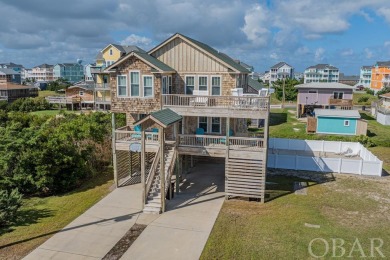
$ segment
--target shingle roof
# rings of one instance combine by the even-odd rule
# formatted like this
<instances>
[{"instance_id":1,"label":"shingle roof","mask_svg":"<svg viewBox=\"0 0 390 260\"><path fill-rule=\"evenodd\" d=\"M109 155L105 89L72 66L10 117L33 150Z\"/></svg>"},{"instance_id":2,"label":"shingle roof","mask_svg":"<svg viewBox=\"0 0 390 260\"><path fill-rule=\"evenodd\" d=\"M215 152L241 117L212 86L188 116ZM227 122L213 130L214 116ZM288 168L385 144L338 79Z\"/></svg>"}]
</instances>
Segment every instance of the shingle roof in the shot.
<instances>
[{"instance_id":1,"label":"shingle roof","mask_svg":"<svg viewBox=\"0 0 390 260\"><path fill-rule=\"evenodd\" d=\"M315 112L316 117L332 117L351 118L362 118L357 110L347 110L329 109L314 109L314 114Z\"/></svg>"},{"instance_id":2,"label":"shingle roof","mask_svg":"<svg viewBox=\"0 0 390 260\"><path fill-rule=\"evenodd\" d=\"M4 84L0 84L0 89L4 90L13 89L37 89L37 87L29 85L24 85L16 84L8 82L9 83Z\"/></svg>"},{"instance_id":3,"label":"shingle roof","mask_svg":"<svg viewBox=\"0 0 390 260\"><path fill-rule=\"evenodd\" d=\"M53 65L46 64L42 64L34 67L35 68L52 68L55 66Z\"/></svg>"},{"instance_id":4,"label":"shingle roof","mask_svg":"<svg viewBox=\"0 0 390 260\"><path fill-rule=\"evenodd\" d=\"M20 72L17 72L12 69L4 68L0 68L0 72L4 73L2 74L5 75L20 75Z\"/></svg>"},{"instance_id":5,"label":"shingle roof","mask_svg":"<svg viewBox=\"0 0 390 260\"><path fill-rule=\"evenodd\" d=\"M295 88L300 89L313 89L317 88L324 89L355 89L353 88L355 87L344 84L336 82L310 82L312 83L300 84L295 86Z\"/></svg>"},{"instance_id":6,"label":"shingle roof","mask_svg":"<svg viewBox=\"0 0 390 260\"><path fill-rule=\"evenodd\" d=\"M258 91L262 89L263 87L264 89L264 85L258 81L253 79L249 77L248 80L248 85L252 88Z\"/></svg>"},{"instance_id":7,"label":"shingle roof","mask_svg":"<svg viewBox=\"0 0 390 260\"><path fill-rule=\"evenodd\" d=\"M380 67L390 67L390 61L377 61L376 65Z\"/></svg>"},{"instance_id":8,"label":"shingle roof","mask_svg":"<svg viewBox=\"0 0 390 260\"><path fill-rule=\"evenodd\" d=\"M280 62L276 64L271 67L271 69L277 69L285 65L290 66L288 67L293 67L291 66L285 62Z\"/></svg>"},{"instance_id":9,"label":"shingle roof","mask_svg":"<svg viewBox=\"0 0 390 260\"><path fill-rule=\"evenodd\" d=\"M370 71L373 66L362 66L361 69L368 70L369 69Z\"/></svg>"},{"instance_id":10,"label":"shingle roof","mask_svg":"<svg viewBox=\"0 0 390 260\"><path fill-rule=\"evenodd\" d=\"M151 113L150 115L134 123L134 125L138 125L146 121L147 120L152 120L164 127L166 127L172 124L181 120L182 120L182 116L180 115L168 108L162 110Z\"/></svg>"},{"instance_id":11,"label":"shingle roof","mask_svg":"<svg viewBox=\"0 0 390 260\"><path fill-rule=\"evenodd\" d=\"M337 69L338 71L338 68L329 64L316 64L318 65L311 66L306 69L310 69L313 68L318 69Z\"/></svg>"},{"instance_id":12,"label":"shingle roof","mask_svg":"<svg viewBox=\"0 0 390 260\"><path fill-rule=\"evenodd\" d=\"M230 66L239 71L244 73L248 73L251 72L246 69L246 68L239 64L226 54L219 52L213 48L206 44L193 39L184 35L178 33L178 35L179 35L196 45L206 51L213 55L217 58L221 60Z\"/></svg>"},{"instance_id":13,"label":"shingle roof","mask_svg":"<svg viewBox=\"0 0 390 260\"><path fill-rule=\"evenodd\" d=\"M6 65L8 67L12 67L23 68L23 65L17 64L10 62L8 63L0 63L0 66L2 66Z\"/></svg>"}]
</instances>

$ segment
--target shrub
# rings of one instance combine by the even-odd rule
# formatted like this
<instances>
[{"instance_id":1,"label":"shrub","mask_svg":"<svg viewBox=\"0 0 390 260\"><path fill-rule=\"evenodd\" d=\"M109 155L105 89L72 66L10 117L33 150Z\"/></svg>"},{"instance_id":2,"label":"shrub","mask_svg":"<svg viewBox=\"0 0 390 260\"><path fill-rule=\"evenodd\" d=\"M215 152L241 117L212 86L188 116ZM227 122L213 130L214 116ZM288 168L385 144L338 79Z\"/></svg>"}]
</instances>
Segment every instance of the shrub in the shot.
<instances>
[{"instance_id":1,"label":"shrub","mask_svg":"<svg viewBox=\"0 0 390 260\"><path fill-rule=\"evenodd\" d=\"M375 94L374 90L373 90L369 88L365 88L365 92L370 95L374 95Z\"/></svg>"},{"instance_id":2,"label":"shrub","mask_svg":"<svg viewBox=\"0 0 390 260\"><path fill-rule=\"evenodd\" d=\"M15 100L10 106L9 104L8 110L13 111L28 112L44 110L50 109L50 105L45 98L41 97L37 97L35 98L23 98Z\"/></svg>"},{"instance_id":3,"label":"shrub","mask_svg":"<svg viewBox=\"0 0 390 260\"><path fill-rule=\"evenodd\" d=\"M6 190L0 190L0 226L2 226L13 222L16 216L18 209L21 207L22 203L22 196L18 191L17 189L13 189L10 193Z\"/></svg>"},{"instance_id":4,"label":"shrub","mask_svg":"<svg viewBox=\"0 0 390 260\"><path fill-rule=\"evenodd\" d=\"M359 142L366 147L373 147L377 145L373 142L372 141L368 136L361 135L354 137L354 141Z\"/></svg>"},{"instance_id":5,"label":"shrub","mask_svg":"<svg viewBox=\"0 0 390 260\"><path fill-rule=\"evenodd\" d=\"M363 96L359 98L358 101L360 103L364 103L368 101L369 99L369 97L367 96Z\"/></svg>"}]
</instances>

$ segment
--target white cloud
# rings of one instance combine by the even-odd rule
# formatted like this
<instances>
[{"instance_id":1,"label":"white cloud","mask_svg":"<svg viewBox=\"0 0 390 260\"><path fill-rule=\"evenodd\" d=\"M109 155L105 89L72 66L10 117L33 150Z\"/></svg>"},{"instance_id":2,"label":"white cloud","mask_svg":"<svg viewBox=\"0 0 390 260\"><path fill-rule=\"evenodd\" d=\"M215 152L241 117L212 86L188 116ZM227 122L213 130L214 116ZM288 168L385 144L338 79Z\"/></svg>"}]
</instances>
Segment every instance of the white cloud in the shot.
<instances>
[{"instance_id":1,"label":"white cloud","mask_svg":"<svg viewBox=\"0 0 390 260\"><path fill-rule=\"evenodd\" d=\"M369 48L365 48L364 50L365 56L368 60L369 59L373 58L373 53Z\"/></svg>"},{"instance_id":2,"label":"white cloud","mask_svg":"<svg viewBox=\"0 0 390 260\"><path fill-rule=\"evenodd\" d=\"M120 44L125 45L135 45L141 47L141 48L150 47L152 43L152 39L146 37L140 36L133 34L130 35L120 42Z\"/></svg>"},{"instance_id":3,"label":"white cloud","mask_svg":"<svg viewBox=\"0 0 390 260\"><path fill-rule=\"evenodd\" d=\"M274 52L272 53L271 53L269 57L274 60L278 60L279 58L278 54Z\"/></svg>"},{"instance_id":4,"label":"white cloud","mask_svg":"<svg viewBox=\"0 0 390 260\"><path fill-rule=\"evenodd\" d=\"M342 57L343 56L351 56L355 53L354 52L352 49L348 49L341 52Z\"/></svg>"},{"instance_id":5,"label":"white cloud","mask_svg":"<svg viewBox=\"0 0 390 260\"><path fill-rule=\"evenodd\" d=\"M377 13L385 18L388 23L390 23L390 7L382 7L378 9Z\"/></svg>"},{"instance_id":6,"label":"white cloud","mask_svg":"<svg viewBox=\"0 0 390 260\"><path fill-rule=\"evenodd\" d=\"M319 48L317 48L315 52L314 58L316 62L320 62L324 60L325 49L321 47Z\"/></svg>"},{"instance_id":7,"label":"white cloud","mask_svg":"<svg viewBox=\"0 0 390 260\"><path fill-rule=\"evenodd\" d=\"M310 51L308 47L304 46L303 47L299 47L295 52L295 54L300 55L305 55L309 53Z\"/></svg>"},{"instance_id":8,"label":"white cloud","mask_svg":"<svg viewBox=\"0 0 390 260\"><path fill-rule=\"evenodd\" d=\"M384 43L384 47L390 47L390 41L387 41Z\"/></svg>"},{"instance_id":9,"label":"white cloud","mask_svg":"<svg viewBox=\"0 0 390 260\"><path fill-rule=\"evenodd\" d=\"M270 31L267 27L267 23L269 18L268 12L266 8L258 4L249 9L246 13L244 18L245 24L241 29L245 34L248 40L256 46L266 46L269 40L270 35Z\"/></svg>"}]
</instances>

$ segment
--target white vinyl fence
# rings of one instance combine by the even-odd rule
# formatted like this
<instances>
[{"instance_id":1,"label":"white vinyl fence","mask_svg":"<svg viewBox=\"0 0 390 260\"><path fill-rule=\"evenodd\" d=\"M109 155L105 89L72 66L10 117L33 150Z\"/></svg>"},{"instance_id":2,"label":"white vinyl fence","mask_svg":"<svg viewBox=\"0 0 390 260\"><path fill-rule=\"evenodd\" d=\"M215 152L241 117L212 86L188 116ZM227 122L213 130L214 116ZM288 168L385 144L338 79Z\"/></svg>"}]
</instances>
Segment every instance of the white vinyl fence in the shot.
<instances>
[{"instance_id":1,"label":"white vinyl fence","mask_svg":"<svg viewBox=\"0 0 390 260\"><path fill-rule=\"evenodd\" d=\"M330 141L308 140L287 139L277 138L269 138L269 144L268 163L267 167L272 168L303 170L325 172L344 173L374 176L381 176L383 163L374 155L362 145L357 142L344 142ZM352 150L352 153L358 156L351 158L344 156L334 156L335 153L342 153L348 149ZM277 152L282 150L288 152Z\"/></svg>"}]
</instances>

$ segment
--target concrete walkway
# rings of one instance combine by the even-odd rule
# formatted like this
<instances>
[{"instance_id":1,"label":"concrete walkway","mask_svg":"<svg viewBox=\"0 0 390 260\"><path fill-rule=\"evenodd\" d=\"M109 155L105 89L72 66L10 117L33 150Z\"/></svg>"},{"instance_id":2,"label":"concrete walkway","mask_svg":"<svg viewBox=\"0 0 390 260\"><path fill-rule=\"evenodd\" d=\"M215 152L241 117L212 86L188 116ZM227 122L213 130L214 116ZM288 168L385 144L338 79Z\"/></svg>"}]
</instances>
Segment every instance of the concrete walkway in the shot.
<instances>
[{"instance_id":1,"label":"concrete walkway","mask_svg":"<svg viewBox=\"0 0 390 260\"><path fill-rule=\"evenodd\" d=\"M138 216L142 209L141 200L141 184L128 186L116 189L60 231L24 258L27 259L41 260L45 259L101 259L125 234L136 221Z\"/></svg>"},{"instance_id":2,"label":"concrete walkway","mask_svg":"<svg viewBox=\"0 0 390 260\"><path fill-rule=\"evenodd\" d=\"M181 189L183 192L167 203L167 211L152 222L147 227L123 256L121 259L199 259L223 203L224 199L224 164L198 164L187 177L187 182L182 185Z\"/></svg>"},{"instance_id":3,"label":"concrete walkway","mask_svg":"<svg viewBox=\"0 0 390 260\"><path fill-rule=\"evenodd\" d=\"M87 211L24 258L30 260L59 259L100 259L105 256L135 223L149 225L142 233L123 256L122 259L199 259L206 242L223 203L224 197L224 166L213 164L200 164L187 176L187 180L181 187L182 193L167 203L167 212L161 215L141 214L141 185L137 184L116 189Z\"/></svg>"}]
</instances>

